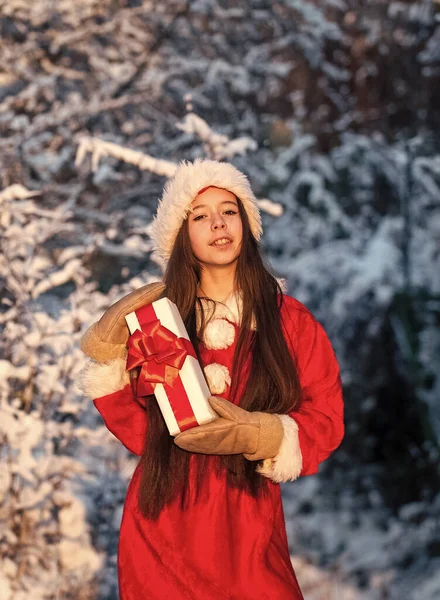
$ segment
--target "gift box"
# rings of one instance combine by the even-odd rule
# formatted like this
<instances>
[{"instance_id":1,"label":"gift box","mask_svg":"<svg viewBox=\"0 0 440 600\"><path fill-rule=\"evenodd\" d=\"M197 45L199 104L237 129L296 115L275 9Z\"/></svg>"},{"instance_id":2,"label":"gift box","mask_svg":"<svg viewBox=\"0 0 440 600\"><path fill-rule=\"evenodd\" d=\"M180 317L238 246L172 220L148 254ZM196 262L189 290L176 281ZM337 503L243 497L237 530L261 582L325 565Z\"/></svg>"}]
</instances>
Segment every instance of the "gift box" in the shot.
<instances>
[{"instance_id":1,"label":"gift box","mask_svg":"<svg viewBox=\"0 0 440 600\"><path fill-rule=\"evenodd\" d=\"M167 298L162 298L154 302L128 314L125 318L131 335L128 341L127 371L140 366L137 391L138 396L154 394L170 433L173 437L183 431L214 420L217 416L207 401L211 394L180 314L176 305Z\"/></svg>"}]
</instances>

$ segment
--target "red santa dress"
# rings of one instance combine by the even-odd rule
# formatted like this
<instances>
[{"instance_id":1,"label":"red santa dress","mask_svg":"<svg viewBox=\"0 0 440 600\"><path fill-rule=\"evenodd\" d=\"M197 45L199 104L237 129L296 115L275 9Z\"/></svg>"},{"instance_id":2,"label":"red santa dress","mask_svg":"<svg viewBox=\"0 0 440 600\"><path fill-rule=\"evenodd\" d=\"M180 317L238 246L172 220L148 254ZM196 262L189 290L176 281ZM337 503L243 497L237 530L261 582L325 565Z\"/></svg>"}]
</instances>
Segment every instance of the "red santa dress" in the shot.
<instances>
[{"instance_id":1,"label":"red santa dress","mask_svg":"<svg viewBox=\"0 0 440 600\"><path fill-rule=\"evenodd\" d=\"M188 482L189 506L183 511L178 500L165 507L157 521L149 521L139 513L137 502L137 494L141 473L138 465L129 484L121 523L118 553L118 572L120 600L299 600L303 598L290 559L279 483L316 473L319 465L340 443L344 434L343 405L339 368L333 349L323 328L300 302L287 295L283 295L282 317L283 329L289 348L295 357L303 395L301 408L287 415L279 415L284 429L284 437L277 457L255 464L258 472L269 479L269 494L256 500L246 492L231 488L215 468L206 471L203 491L195 496L195 477L198 455L192 453ZM83 388L93 399L109 430L134 454L141 456L148 426L144 409L133 400L124 361L119 359L104 364L90 363L83 378ZM229 399L232 363L239 325L239 299L235 296L224 306L220 305L208 327L200 349L204 371L212 394Z\"/></svg>"}]
</instances>

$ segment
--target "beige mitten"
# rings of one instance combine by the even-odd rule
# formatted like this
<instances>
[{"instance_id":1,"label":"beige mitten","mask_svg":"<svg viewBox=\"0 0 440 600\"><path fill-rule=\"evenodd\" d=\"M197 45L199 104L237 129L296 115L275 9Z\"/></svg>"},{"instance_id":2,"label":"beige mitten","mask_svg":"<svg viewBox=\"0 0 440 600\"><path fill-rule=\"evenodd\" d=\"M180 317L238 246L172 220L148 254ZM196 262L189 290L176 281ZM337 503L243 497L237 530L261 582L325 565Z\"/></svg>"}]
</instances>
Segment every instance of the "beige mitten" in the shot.
<instances>
[{"instance_id":1,"label":"beige mitten","mask_svg":"<svg viewBox=\"0 0 440 600\"><path fill-rule=\"evenodd\" d=\"M86 355L98 362L105 362L117 358L126 358L127 352L126 345L129 335L129 331L124 317L129 313L145 305L150 304L160 298L165 288L163 282L155 282L144 286L122 298L107 309L100 319L87 329L80 342L80 348Z\"/></svg>"},{"instance_id":2,"label":"beige mitten","mask_svg":"<svg viewBox=\"0 0 440 600\"><path fill-rule=\"evenodd\" d=\"M237 454L243 454L247 460L259 460L272 458L278 453L284 433L282 423L277 415L261 412L250 412L243 409L222 398L212 396L209 400L212 407L220 417L207 424L198 426L179 434L174 441L180 448L197 453L222 455Z\"/></svg>"}]
</instances>

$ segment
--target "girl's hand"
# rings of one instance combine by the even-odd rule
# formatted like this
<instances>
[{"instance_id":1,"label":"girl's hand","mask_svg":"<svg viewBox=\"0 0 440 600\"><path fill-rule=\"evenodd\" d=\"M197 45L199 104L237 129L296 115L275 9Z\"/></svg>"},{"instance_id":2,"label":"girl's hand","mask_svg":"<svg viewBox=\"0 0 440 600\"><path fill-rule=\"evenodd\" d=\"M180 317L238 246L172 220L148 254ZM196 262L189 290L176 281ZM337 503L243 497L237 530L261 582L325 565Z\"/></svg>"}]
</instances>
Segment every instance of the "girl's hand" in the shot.
<instances>
[{"instance_id":1,"label":"girl's hand","mask_svg":"<svg viewBox=\"0 0 440 600\"><path fill-rule=\"evenodd\" d=\"M125 358L126 354L126 345L129 335L129 331L124 317L131 312L145 305L150 304L160 297L164 289L164 284L161 282L154 283L145 285L122 298L107 309L98 322L94 323L85 333L80 342L80 349L88 356L99 362L103 362L117 358Z\"/></svg>"},{"instance_id":2,"label":"girl's hand","mask_svg":"<svg viewBox=\"0 0 440 600\"><path fill-rule=\"evenodd\" d=\"M176 436L174 442L182 449L197 453L221 455L242 454L249 460L260 460L274 457L278 452L283 436L283 427L281 421L276 415L260 412L250 412L243 409L222 398L211 396L209 400L212 407L220 417L207 424L195 427Z\"/></svg>"}]
</instances>

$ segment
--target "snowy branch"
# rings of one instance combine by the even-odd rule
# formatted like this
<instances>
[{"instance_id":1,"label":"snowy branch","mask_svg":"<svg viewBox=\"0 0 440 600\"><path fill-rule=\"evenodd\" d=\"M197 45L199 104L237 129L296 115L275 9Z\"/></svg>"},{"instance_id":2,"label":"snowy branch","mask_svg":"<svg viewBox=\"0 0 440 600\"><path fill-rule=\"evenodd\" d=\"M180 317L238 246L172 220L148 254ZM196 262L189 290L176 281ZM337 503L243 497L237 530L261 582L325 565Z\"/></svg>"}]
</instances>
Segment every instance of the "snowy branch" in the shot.
<instances>
[{"instance_id":1,"label":"snowy branch","mask_svg":"<svg viewBox=\"0 0 440 600\"><path fill-rule=\"evenodd\" d=\"M207 154L216 160L220 160L231 157L237 154L243 155L249 150L254 151L258 148L256 142L251 138L247 137L243 137L231 140L225 135L214 132L205 120L193 113L188 113L182 122L175 124L177 128L184 132L198 137L204 143L204 147Z\"/></svg>"},{"instance_id":2,"label":"snowy branch","mask_svg":"<svg viewBox=\"0 0 440 600\"><path fill-rule=\"evenodd\" d=\"M37 196L42 193L39 191L33 190L28 190L23 186L19 184L14 184L9 186L0 192L0 204L4 202L9 202L16 199L25 199Z\"/></svg>"},{"instance_id":3,"label":"snowy branch","mask_svg":"<svg viewBox=\"0 0 440 600\"><path fill-rule=\"evenodd\" d=\"M155 158L137 151L132 150L113 143L95 138L82 138L78 147L75 162L76 167L79 167L83 161L87 153L91 153L92 157L92 170L96 171L102 157L110 156L136 166L142 170L147 170L162 176L172 177L177 167L175 163Z\"/></svg>"}]
</instances>

